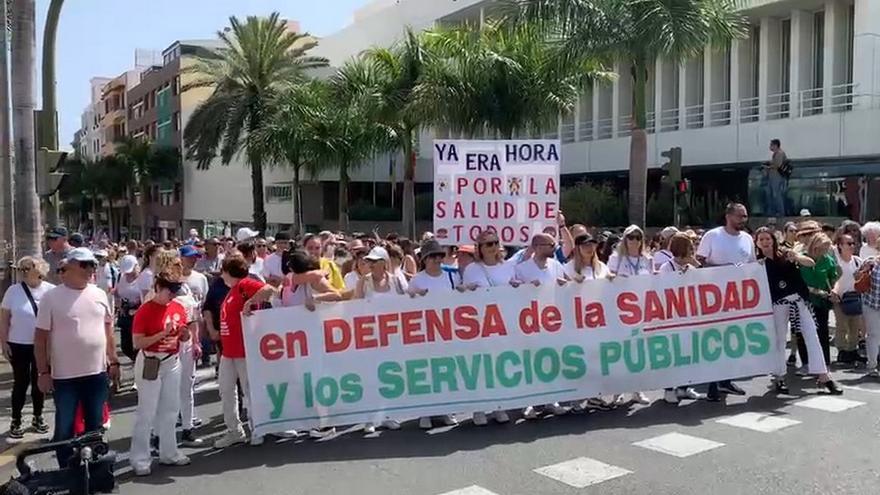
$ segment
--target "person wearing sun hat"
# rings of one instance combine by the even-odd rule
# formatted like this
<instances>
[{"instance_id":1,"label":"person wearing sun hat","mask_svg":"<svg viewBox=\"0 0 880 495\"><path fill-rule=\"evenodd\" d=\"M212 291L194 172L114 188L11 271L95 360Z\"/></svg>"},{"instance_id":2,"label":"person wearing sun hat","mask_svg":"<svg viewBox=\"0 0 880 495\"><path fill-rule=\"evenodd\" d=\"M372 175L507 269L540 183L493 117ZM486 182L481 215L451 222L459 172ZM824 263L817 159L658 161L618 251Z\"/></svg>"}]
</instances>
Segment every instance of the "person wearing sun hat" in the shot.
<instances>
[{"instance_id":1,"label":"person wearing sun hat","mask_svg":"<svg viewBox=\"0 0 880 495\"><path fill-rule=\"evenodd\" d=\"M345 289L351 290L356 288L359 280L369 272L369 267L364 259L369 250L365 244L360 239L356 239L348 243L347 249L351 254L352 258L345 263L343 270L348 272L343 277Z\"/></svg>"}]
</instances>

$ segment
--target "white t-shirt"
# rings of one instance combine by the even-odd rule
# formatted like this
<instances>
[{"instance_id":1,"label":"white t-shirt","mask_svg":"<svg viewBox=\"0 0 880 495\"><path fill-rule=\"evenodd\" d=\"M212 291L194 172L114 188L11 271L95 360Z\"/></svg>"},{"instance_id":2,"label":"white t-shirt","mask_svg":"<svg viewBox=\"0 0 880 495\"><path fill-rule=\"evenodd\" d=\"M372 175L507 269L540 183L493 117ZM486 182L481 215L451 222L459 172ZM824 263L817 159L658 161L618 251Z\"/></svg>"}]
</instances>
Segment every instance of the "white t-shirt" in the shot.
<instances>
[{"instance_id":1,"label":"white t-shirt","mask_svg":"<svg viewBox=\"0 0 880 495\"><path fill-rule=\"evenodd\" d=\"M147 267L142 271L138 277L135 282L136 287L141 293L143 295L150 292L153 287L154 276L153 272L151 268Z\"/></svg>"},{"instance_id":2,"label":"white t-shirt","mask_svg":"<svg viewBox=\"0 0 880 495\"><path fill-rule=\"evenodd\" d=\"M96 285L102 289L109 292L115 285L114 274L117 278L119 274L118 268L114 267L111 263L106 263L102 266L100 266L96 272Z\"/></svg>"},{"instance_id":3,"label":"white t-shirt","mask_svg":"<svg viewBox=\"0 0 880 495\"><path fill-rule=\"evenodd\" d=\"M346 290L352 290L356 288L359 280L361 278L357 271L351 271L345 275L343 279Z\"/></svg>"},{"instance_id":4,"label":"white t-shirt","mask_svg":"<svg viewBox=\"0 0 880 495\"><path fill-rule=\"evenodd\" d=\"M263 274L264 268L264 260L257 256L255 260L248 269L251 274L259 276L261 279L265 281L265 275Z\"/></svg>"},{"instance_id":5,"label":"white t-shirt","mask_svg":"<svg viewBox=\"0 0 880 495\"><path fill-rule=\"evenodd\" d=\"M12 343L29 345L33 344L36 325L36 317L31 304L25 293L21 283L10 286L4 295L0 307L10 312L11 316L8 341ZM38 288L29 288L32 296L38 307L42 296L49 290L56 286L44 280Z\"/></svg>"},{"instance_id":6,"label":"white t-shirt","mask_svg":"<svg viewBox=\"0 0 880 495\"><path fill-rule=\"evenodd\" d=\"M516 277L516 263L509 260L492 265L488 265L480 262L475 262L468 265L465 269L462 277L464 286L473 284L478 287L483 288L508 285L512 279Z\"/></svg>"},{"instance_id":7,"label":"white t-shirt","mask_svg":"<svg viewBox=\"0 0 880 495\"><path fill-rule=\"evenodd\" d=\"M606 265L600 261L597 270L596 270L590 265L582 267L580 275L577 274L574 260L571 260L564 265L564 270L569 279L576 280L578 276L584 277L585 280L592 280L606 278L608 274L608 269Z\"/></svg>"},{"instance_id":8,"label":"white t-shirt","mask_svg":"<svg viewBox=\"0 0 880 495\"><path fill-rule=\"evenodd\" d=\"M735 265L756 261L754 241L748 233L741 231L734 235L729 234L723 226L712 229L705 233L696 251L697 256L705 257L708 266Z\"/></svg>"},{"instance_id":9,"label":"white t-shirt","mask_svg":"<svg viewBox=\"0 0 880 495\"><path fill-rule=\"evenodd\" d=\"M653 265L653 260L647 256L628 256L621 257L616 251L611 254L607 265L610 272L618 276L627 276L648 275L652 273Z\"/></svg>"},{"instance_id":10,"label":"white t-shirt","mask_svg":"<svg viewBox=\"0 0 880 495\"><path fill-rule=\"evenodd\" d=\"M863 244L860 250L859 255L860 259L866 259L872 257L876 257L880 256L880 251L872 247L867 244Z\"/></svg>"},{"instance_id":11,"label":"white t-shirt","mask_svg":"<svg viewBox=\"0 0 880 495\"><path fill-rule=\"evenodd\" d=\"M557 280L561 278L565 278L565 272L563 266L553 257L546 258L546 263L544 268L539 267L533 258L521 263L516 266L516 279L524 283L531 283L537 281L544 285L549 285L556 284Z\"/></svg>"},{"instance_id":12,"label":"white t-shirt","mask_svg":"<svg viewBox=\"0 0 880 495\"><path fill-rule=\"evenodd\" d=\"M667 262L673 259L672 253L667 249L661 249L654 253L653 258L653 266L654 270L658 270Z\"/></svg>"},{"instance_id":13,"label":"white t-shirt","mask_svg":"<svg viewBox=\"0 0 880 495\"><path fill-rule=\"evenodd\" d=\"M673 273L682 271L684 266L677 263L674 259L670 259L670 260L661 265L658 270L658 273Z\"/></svg>"},{"instance_id":14,"label":"white t-shirt","mask_svg":"<svg viewBox=\"0 0 880 495\"><path fill-rule=\"evenodd\" d=\"M419 291L427 289L429 294L434 293L440 293L455 291L454 286L449 273L444 271L438 276L432 276L424 271L420 271L409 281L409 288L414 291Z\"/></svg>"},{"instance_id":15,"label":"white t-shirt","mask_svg":"<svg viewBox=\"0 0 880 495\"><path fill-rule=\"evenodd\" d=\"M199 308L200 308L204 301L209 288L207 277L203 274L193 270L186 281L186 284L189 288L193 298Z\"/></svg>"},{"instance_id":16,"label":"white t-shirt","mask_svg":"<svg viewBox=\"0 0 880 495\"><path fill-rule=\"evenodd\" d=\"M835 250L837 264L840 268L840 277L836 282L834 286L833 291L839 295L843 295L844 293L854 291L855 275L858 269L862 265L862 261L859 257L855 256L852 257L849 262L846 262L841 259L836 249Z\"/></svg>"},{"instance_id":17,"label":"white t-shirt","mask_svg":"<svg viewBox=\"0 0 880 495\"><path fill-rule=\"evenodd\" d=\"M139 276L130 282L127 281L125 275L122 275L119 280L116 287L116 296L122 300L135 304L139 304L143 295L138 287Z\"/></svg>"},{"instance_id":18,"label":"white t-shirt","mask_svg":"<svg viewBox=\"0 0 880 495\"><path fill-rule=\"evenodd\" d=\"M278 253L273 253L263 260L262 272L261 273L264 278L268 280L271 277L276 277L283 278L284 274L282 270L282 256Z\"/></svg>"}]
</instances>

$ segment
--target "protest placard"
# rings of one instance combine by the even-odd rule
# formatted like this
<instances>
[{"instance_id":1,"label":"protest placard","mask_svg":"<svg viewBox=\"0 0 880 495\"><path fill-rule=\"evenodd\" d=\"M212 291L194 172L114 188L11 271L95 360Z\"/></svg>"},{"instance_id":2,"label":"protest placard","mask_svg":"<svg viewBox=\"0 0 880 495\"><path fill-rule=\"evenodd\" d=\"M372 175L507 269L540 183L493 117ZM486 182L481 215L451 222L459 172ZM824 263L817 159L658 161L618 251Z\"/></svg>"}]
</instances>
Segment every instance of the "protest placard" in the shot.
<instances>
[{"instance_id":1,"label":"protest placard","mask_svg":"<svg viewBox=\"0 0 880 495\"><path fill-rule=\"evenodd\" d=\"M414 298L405 296L319 305L313 313L302 307L261 310L244 321L251 400L249 413L258 434L323 426L404 419L463 411L489 411L620 393L707 382L769 373L785 360L784 339L777 339L765 269L757 263L738 267L720 267L668 274L571 283L563 287L503 287Z\"/></svg>"},{"instance_id":2,"label":"protest placard","mask_svg":"<svg viewBox=\"0 0 880 495\"><path fill-rule=\"evenodd\" d=\"M549 228L555 232L559 198L559 174L561 146L558 140L486 140L482 141L448 140L435 140L434 145L434 232L438 241L446 245L473 244L481 231L488 229L496 231L503 245L527 245L533 235Z\"/></svg>"}]
</instances>

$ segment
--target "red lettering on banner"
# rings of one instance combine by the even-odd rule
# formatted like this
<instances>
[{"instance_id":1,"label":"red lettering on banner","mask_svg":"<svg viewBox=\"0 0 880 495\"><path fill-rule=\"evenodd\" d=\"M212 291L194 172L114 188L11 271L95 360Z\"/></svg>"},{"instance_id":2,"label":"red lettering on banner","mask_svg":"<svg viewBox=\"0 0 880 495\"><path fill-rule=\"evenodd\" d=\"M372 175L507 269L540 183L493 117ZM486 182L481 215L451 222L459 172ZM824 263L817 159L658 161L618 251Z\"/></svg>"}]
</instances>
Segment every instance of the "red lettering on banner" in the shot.
<instances>
[{"instance_id":1,"label":"red lettering on banner","mask_svg":"<svg viewBox=\"0 0 880 495\"><path fill-rule=\"evenodd\" d=\"M664 291L666 302L666 312L669 318L680 317L688 317L688 311L687 302L685 298L685 287L680 287L676 289L667 288Z\"/></svg>"},{"instance_id":2,"label":"red lettering on banner","mask_svg":"<svg viewBox=\"0 0 880 495\"><path fill-rule=\"evenodd\" d=\"M731 281L727 285L725 292L724 304L722 310L723 312L740 310L742 306L739 293L736 282Z\"/></svg>"},{"instance_id":3,"label":"red lettering on banner","mask_svg":"<svg viewBox=\"0 0 880 495\"><path fill-rule=\"evenodd\" d=\"M527 243L531 240L530 231L529 227L527 226L521 226L519 230L519 239L521 243Z\"/></svg>"},{"instance_id":4,"label":"red lettering on banner","mask_svg":"<svg viewBox=\"0 0 880 495\"><path fill-rule=\"evenodd\" d=\"M529 201L527 211L527 218L532 219L537 218L540 214L540 209L539 204L533 201Z\"/></svg>"},{"instance_id":5,"label":"red lettering on banner","mask_svg":"<svg viewBox=\"0 0 880 495\"><path fill-rule=\"evenodd\" d=\"M706 284L700 284L697 288L700 304L700 315L705 316L718 312L722 304L722 295L720 290L716 285ZM712 299L710 303L710 295Z\"/></svg>"},{"instance_id":6,"label":"red lettering on banner","mask_svg":"<svg viewBox=\"0 0 880 495\"><path fill-rule=\"evenodd\" d=\"M476 318L478 314L477 308L470 306L462 306L455 309L455 323L460 327L456 329L456 334L460 339L467 340L475 339L480 336L480 326L479 322Z\"/></svg>"},{"instance_id":7,"label":"red lettering on banner","mask_svg":"<svg viewBox=\"0 0 880 495\"><path fill-rule=\"evenodd\" d=\"M664 308L659 296L654 290L647 292L646 297L644 323L648 323L655 320L665 320Z\"/></svg>"},{"instance_id":8,"label":"red lettering on banner","mask_svg":"<svg viewBox=\"0 0 880 495\"><path fill-rule=\"evenodd\" d=\"M308 356L308 351L307 334L303 331L297 331L293 332L286 332L283 338L276 334L268 334L263 336L260 340L260 352L263 358L268 361L275 361L284 357L288 359L294 359L297 357L304 357Z\"/></svg>"},{"instance_id":9,"label":"red lettering on banner","mask_svg":"<svg viewBox=\"0 0 880 495\"><path fill-rule=\"evenodd\" d=\"M378 343L373 333L374 330L373 325L376 317L372 316L360 316L353 318L354 333L355 349L366 349L378 347Z\"/></svg>"},{"instance_id":10,"label":"red lettering on banner","mask_svg":"<svg viewBox=\"0 0 880 495\"><path fill-rule=\"evenodd\" d=\"M756 280L752 279L747 279L742 281L742 310L751 309L757 307L760 301L760 293L759 286Z\"/></svg>"},{"instance_id":11,"label":"red lettering on banner","mask_svg":"<svg viewBox=\"0 0 880 495\"><path fill-rule=\"evenodd\" d=\"M556 212L556 203L552 202L545 202L544 205L544 218L550 220L555 219L557 215Z\"/></svg>"},{"instance_id":12,"label":"red lettering on banner","mask_svg":"<svg viewBox=\"0 0 880 495\"><path fill-rule=\"evenodd\" d=\"M279 335L273 334L266 334L260 340L260 352L263 358L268 361L274 361L280 359L284 356L284 341Z\"/></svg>"},{"instance_id":13,"label":"red lettering on banner","mask_svg":"<svg viewBox=\"0 0 880 495\"><path fill-rule=\"evenodd\" d=\"M446 216L446 202L441 200L435 203L435 216L439 219L444 219Z\"/></svg>"},{"instance_id":14,"label":"red lettering on banner","mask_svg":"<svg viewBox=\"0 0 880 495\"><path fill-rule=\"evenodd\" d=\"M417 333L420 328L420 324L419 320L421 315L421 311L408 311L400 314L402 339L404 345L408 345L413 344L425 342L424 335Z\"/></svg>"},{"instance_id":15,"label":"red lettering on banner","mask_svg":"<svg viewBox=\"0 0 880 495\"><path fill-rule=\"evenodd\" d=\"M398 328L395 324L399 321L399 313L391 313L389 314L381 314L377 316L377 325L379 333L380 344L383 348L389 345L389 335L394 334L398 332Z\"/></svg>"},{"instance_id":16,"label":"red lettering on banner","mask_svg":"<svg viewBox=\"0 0 880 495\"><path fill-rule=\"evenodd\" d=\"M632 292L623 292L617 296L617 305L620 312L620 321L627 325L636 325L641 321L642 317L641 309L638 304L638 296Z\"/></svg>"},{"instance_id":17,"label":"red lettering on banner","mask_svg":"<svg viewBox=\"0 0 880 495\"><path fill-rule=\"evenodd\" d=\"M555 332L561 329L562 325L561 312L555 305L550 305L542 310L541 320L543 328L551 332Z\"/></svg>"},{"instance_id":18,"label":"red lettering on banner","mask_svg":"<svg viewBox=\"0 0 880 495\"><path fill-rule=\"evenodd\" d=\"M528 180L528 194L531 195L537 195L539 194L536 186L536 181L534 177L529 177Z\"/></svg>"},{"instance_id":19,"label":"red lettering on banner","mask_svg":"<svg viewBox=\"0 0 880 495\"><path fill-rule=\"evenodd\" d=\"M554 195L558 194L558 190L556 186L554 178L550 177L547 181L545 189L545 194L550 195L548 194L552 194Z\"/></svg>"},{"instance_id":20,"label":"red lettering on banner","mask_svg":"<svg viewBox=\"0 0 880 495\"><path fill-rule=\"evenodd\" d=\"M486 309L486 314L484 320L484 324L482 336L484 338L494 335L504 336L508 334L499 308L497 304L490 304Z\"/></svg>"},{"instance_id":21,"label":"red lettering on banner","mask_svg":"<svg viewBox=\"0 0 880 495\"><path fill-rule=\"evenodd\" d=\"M324 322L324 338L325 352L330 353L343 351L349 347L351 343L351 331L348 323L342 319L331 319Z\"/></svg>"},{"instance_id":22,"label":"red lettering on banner","mask_svg":"<svg viewBox=\"0 0 880 495\"><path fill-rule=\"evenodd\" d=\"M444 309L440 311L428 310L425 311L425 326L427 334L427 340L434 343L436 334L440 334L441 340L447 341L452 339L452 329L449 309Z\"/></svg>"}]
</instances>

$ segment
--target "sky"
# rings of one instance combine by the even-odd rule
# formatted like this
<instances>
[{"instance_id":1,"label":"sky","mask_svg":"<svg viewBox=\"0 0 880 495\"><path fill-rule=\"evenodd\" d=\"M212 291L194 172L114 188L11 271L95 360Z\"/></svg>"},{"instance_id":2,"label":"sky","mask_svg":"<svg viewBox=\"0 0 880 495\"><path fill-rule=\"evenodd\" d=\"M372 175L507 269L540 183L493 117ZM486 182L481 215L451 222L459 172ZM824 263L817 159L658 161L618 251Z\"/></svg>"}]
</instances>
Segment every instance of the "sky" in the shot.
<instances>
[{"instance_id":1,"label":"sky","mask_svg":"<svg viewBox=\"0 0 880 495\"><path fill-rule=\"evenodd\" d=\"M59 141L63 149L69 149L74 133L80 126L81 113L89 102L89 79L96 76L115 77L133 66L135 49L163 50L179 39L199 39L214 38L217 31L228 25L228 16L265 15L277 10L284 18L299 21L303 30L319 36L331 34L349 24L354 10L366 4L366 0L67 0L62 10L57 41L57 94L59 114ZM39 71L42 33L49 0L36 0L37 16L37 66ZM37 109L40 105L39 84L37 90Z\"/></svg>"}]
</instances>

